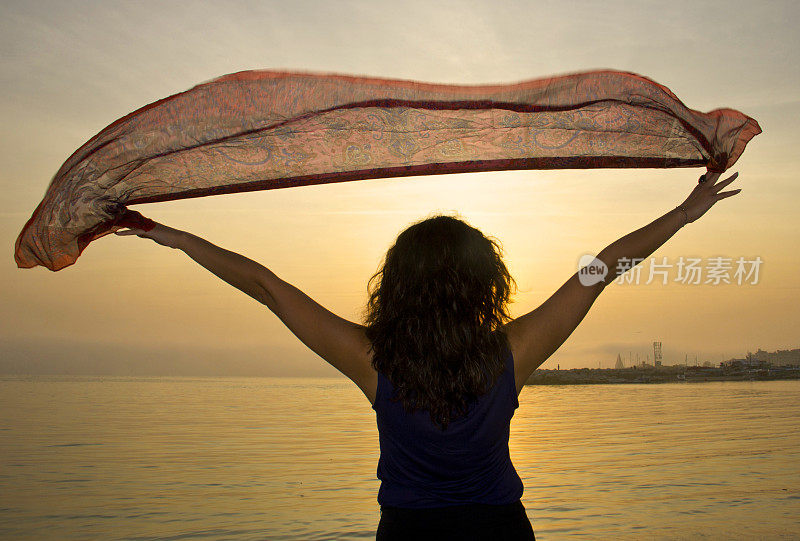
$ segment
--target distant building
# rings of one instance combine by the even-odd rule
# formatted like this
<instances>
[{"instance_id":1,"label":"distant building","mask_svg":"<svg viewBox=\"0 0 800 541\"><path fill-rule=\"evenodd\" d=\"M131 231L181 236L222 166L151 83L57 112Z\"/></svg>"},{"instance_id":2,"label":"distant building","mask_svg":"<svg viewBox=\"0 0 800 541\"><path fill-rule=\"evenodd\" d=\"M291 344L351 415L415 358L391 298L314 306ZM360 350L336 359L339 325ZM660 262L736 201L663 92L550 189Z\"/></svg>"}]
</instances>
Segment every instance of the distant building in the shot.
<instances>
[{"instance_id":1,"label":"distant building","mask_svg":"<svg viewBox=\"0 0 800 541\"><path fill-rule=\"evenodd\" d=\"M768 352L760 349L754 354L747 353L754 359L761 361L765 361L777 366L786 365L793 365L800 366L800 349L784 350L778 350L774 352Z\"/></svg>"},{"instance_id":2,"label":"distant building","mask_svg":"<svg viewBox=\"0 0 800 541\"><path fill-rule=\"evenodd\" d=\"M662 350L662 343L659 341L653 341L654 353L654 367L658 367L661 366L661 360L663 359Z\"/></svg>"},{"instance_id":3,"label":"distant building","mask_svg":"<svg viewBox=\"0 0 800 541\"><path fill-rule=\"evenodd\" d=\"M731 359L720 363L720 368L739 369L758 369L769 368L770 364L769 362L755 359L751 357L741 359Z\"/></svg>"}]
</instances>

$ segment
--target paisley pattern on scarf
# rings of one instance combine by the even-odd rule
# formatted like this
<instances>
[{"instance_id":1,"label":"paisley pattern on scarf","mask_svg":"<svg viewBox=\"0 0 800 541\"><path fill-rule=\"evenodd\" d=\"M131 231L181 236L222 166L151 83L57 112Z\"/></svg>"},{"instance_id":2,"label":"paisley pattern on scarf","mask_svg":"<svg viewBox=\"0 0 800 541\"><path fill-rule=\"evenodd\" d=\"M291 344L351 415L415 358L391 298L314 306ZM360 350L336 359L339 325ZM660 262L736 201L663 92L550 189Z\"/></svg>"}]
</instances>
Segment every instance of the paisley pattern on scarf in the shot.
<instances>
[{"instance_id":1,"label":"paisley pattern on scarf","mask_svg":"<svg viewBox=\"0 0 800 541\"><path fill-rule=\"evenodd\" d=\"M19 268L41 265L55 271L73 264L91 241L130 225L129 205L229 193L378 178L514 169L703 167L723 173L736 162L750 139L761 132L758 122L738 111L724 108L705 113L687 108L668 88L638 74L612 70L587 71L511 84L466 86L329 74L252 70L225 75L143 107L109 125L70 156L54 176L43 199L21 231L15 245L15 259Z\"/></svg>"}]
</instances>

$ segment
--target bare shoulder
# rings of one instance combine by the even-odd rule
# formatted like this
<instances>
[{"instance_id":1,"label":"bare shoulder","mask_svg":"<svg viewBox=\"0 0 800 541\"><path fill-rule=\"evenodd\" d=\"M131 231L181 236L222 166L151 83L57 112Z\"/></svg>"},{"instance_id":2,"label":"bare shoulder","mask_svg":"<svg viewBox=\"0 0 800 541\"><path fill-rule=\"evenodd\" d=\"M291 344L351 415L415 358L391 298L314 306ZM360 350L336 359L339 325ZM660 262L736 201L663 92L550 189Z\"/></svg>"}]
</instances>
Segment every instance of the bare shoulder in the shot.
<instances>
[{"instance_id":1,"label":"bare shoulder","mask_svg":"<svg viewBox=\"0 0 800 541\"><path fill-rule=\"evenodd\" d=\"M525 363L520 362L524 355L523 351L524 345L524 341L522 337L518 318L507 323L502 327L506 334L512 354L514 369L516 390L518 396L529 376L525 374Z\"/></svg>"},{"instance_id":2,"label":"bare shoulder","mask_svg":"<svg viewBox=\"0 0 800 541\"><path fill-rule=\"evenodd\" d=\"M511 321L504 325L514 357L515 376L518 392L531 374L549 358L567 339L583 319L604 286L602 282L587 287L581 284L576 272L553 294L537 308Z\"/></svg>"},{"instance_id":3,"label":"bare shoulder","mask_svg":"<svg viewBox=\"0 0 800 541\"><path fill-rule=\"evenodd\" d=\"M360 344L355 359L353 359L353 369L345 373L361 390L367 398L372 406L374 405L377 393L378 373L374 368L372 363L374 355L372 348L372 344L366 334L366 328L362 325L355 325L356 331L358 336L356 341Z\"/></svg>"},{"instance_id":4,"label":"bare shoulder","mask_svg":"<svg viewBox=\"0 0 800 541\"><path fill-rule=\"evenodd\" d=\"M366 366L366 372L362 382L357 384L369 401L371 405L375 404L377 394L378 374L376 370L374 369L372 364L373 352L369 351L366 356L365 360L361 362Z\"/></svg>"}]
</instances>

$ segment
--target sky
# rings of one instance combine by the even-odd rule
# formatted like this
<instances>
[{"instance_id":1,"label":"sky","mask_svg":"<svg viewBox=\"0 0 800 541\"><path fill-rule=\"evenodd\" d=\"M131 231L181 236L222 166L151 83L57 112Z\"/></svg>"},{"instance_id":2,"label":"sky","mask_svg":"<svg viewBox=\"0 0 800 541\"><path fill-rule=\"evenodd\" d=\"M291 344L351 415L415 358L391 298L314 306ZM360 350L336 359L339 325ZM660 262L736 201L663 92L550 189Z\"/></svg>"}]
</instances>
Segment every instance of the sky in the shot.
<instances>
[{"instance_id":1,"label":"sky","mask_svg":"<svg viewBox=\"0 0 800 541\"><path fill-rule=\"evenodd\" d=\"M227 73L253 69L315 71L456 84L510 83L591 69L617 69L642 74L670 88L688 107L704 112L728 106L755 118L763 128L728 174L738 171L740 194L717 203L703 218L683 228L653 255L674 265L680 257L762 258L757 283L692 285L675 282L644 284L650 264L643 263L641 283L609 285L579 327L542 368L612 367L619 353L626 363L652 356L653 341L662 341L664 363L721 361L753 351L800 348L800 288L795 278L800 263L796 131L800 107L798 4L794 2L554 2L384 2L375 0L325 2L3 2L0 6L0 238L7 257L0 258L0 373L167 375L340 376L262 305L217 278L183 253L134 236L106 236L90 245L75 265L54 273L44 268L18 269L13 258L14 240L44 194L51 178L73 151L113 121L142 106ZM367 298L366 284L400 231L435 212L455 214L502 243L504 259L519 287L509 307L514 318L534 309L577 270L578 260L673 209L691 192L704 168L488 172L358 181L208 197L130 207L157 221L189 232L258 261L338 315L359 323Z\"/></svg>"}]
</instances>

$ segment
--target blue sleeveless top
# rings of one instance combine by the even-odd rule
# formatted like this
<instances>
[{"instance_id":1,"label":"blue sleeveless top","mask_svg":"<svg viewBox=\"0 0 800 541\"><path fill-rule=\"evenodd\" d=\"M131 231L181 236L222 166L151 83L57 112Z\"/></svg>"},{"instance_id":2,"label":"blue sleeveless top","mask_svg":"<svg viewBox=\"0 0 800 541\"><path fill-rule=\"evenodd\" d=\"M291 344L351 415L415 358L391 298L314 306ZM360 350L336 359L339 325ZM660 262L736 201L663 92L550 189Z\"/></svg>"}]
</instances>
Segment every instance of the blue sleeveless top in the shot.
<instances>
[{"instance_id":1,"label":"blue sleeveless top","mask_svg":"<svg viewBox=\"0 0 800 541\"><path fill-rule=\"evenodd\" d=\"M378 494L378 504L388 506L406 508L432 508L471 503L502 505L514 503L522 498L523 484L510 460L509 449L510 420L519 404L515 384L513 357L509 347L504 371L490 390L471 404L466 415L450 422L445 432L431 421L429 411L416 410L413 415L406 412L401 402L389 401L394 392L391 382L379 371L376 397L373 407L376 413L379 434L380 452L377 475L381 482Z\"/></svg>"}]
</instances>

